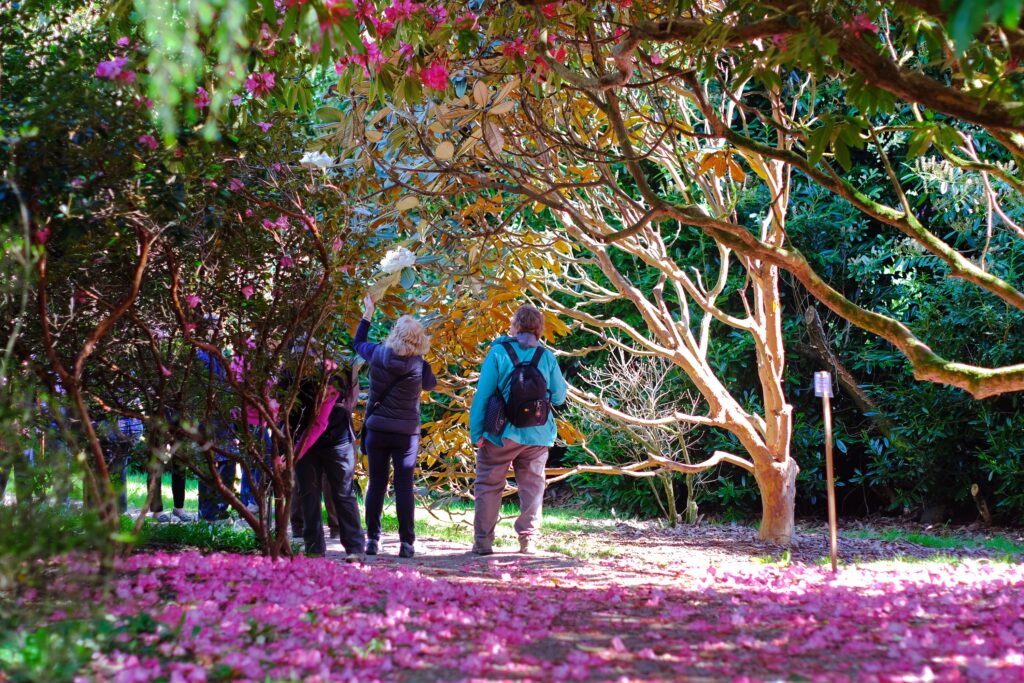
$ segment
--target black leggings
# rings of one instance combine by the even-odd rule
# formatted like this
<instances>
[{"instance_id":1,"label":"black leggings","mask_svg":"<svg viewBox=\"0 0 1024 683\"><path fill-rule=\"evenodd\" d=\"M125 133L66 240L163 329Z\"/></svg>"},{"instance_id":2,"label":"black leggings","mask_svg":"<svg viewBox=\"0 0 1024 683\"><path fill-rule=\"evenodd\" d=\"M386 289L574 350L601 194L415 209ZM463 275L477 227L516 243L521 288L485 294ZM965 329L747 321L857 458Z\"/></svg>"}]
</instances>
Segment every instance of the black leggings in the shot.
<instances>
[{"instance_id":1,"label":"black leggings","mask_svg":"<svg viewBox=\"0 0 1024 683\"><path fill-rule=\"evenodd\" d=\"M171 476L171 484L173 503L174 509L183 509L185 504L185 498L186 478L183 466L177 460L172 458L169 464ZM162 492L162 477L156 480L155 485L155 491L150 510L152 512L158 513L163 511ZM154 475L150 471L148 481L148 485L152 487Z\"/></svg>"},{"instance_id":2,"label":"black leggings","mask_svg":"<svg viewBox=\"0 0 1024 683\"><path fill-rule=\"evenodd\" d=\"M394 486L400 541L411 544L415 542L413 479L419 444L419 435L407 435L369 430L366 435L366 444L369 475L369 483L365 499L367 536L371 539L379 540L381 531L381 521L385 495L388 483L391 465L395 465Z\"/></svg>"}]
</instances>

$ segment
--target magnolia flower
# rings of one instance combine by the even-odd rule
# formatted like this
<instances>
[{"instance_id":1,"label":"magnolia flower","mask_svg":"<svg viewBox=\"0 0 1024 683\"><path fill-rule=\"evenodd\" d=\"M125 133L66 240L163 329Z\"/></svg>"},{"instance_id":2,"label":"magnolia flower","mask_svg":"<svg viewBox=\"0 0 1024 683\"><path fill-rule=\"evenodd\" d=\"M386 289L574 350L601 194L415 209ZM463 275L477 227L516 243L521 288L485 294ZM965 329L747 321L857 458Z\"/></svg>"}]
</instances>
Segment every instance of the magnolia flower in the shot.
<instances>
[{"instance_id":1,"label":"magnolia flower","mask_svg":"<svg viewBox=\"0 0 1024 683\"><path fill-rule=\"evenodd\" d=\"M400 271L401 269L415 265L416 259L416 255L404 247L398 247L387 252L379 267L382 272L389 273Z\"/></svg>"},{"instance_id":2,"label":"magnolia flower","mask_svg":"<svg viewBox=\"0 0 1024 683\"><path fill-rule=\"evenodd\" d=\"M329 155L321 151L315 152L308 152L304 154L300 161L302 166L324 170L328 169L333 163L333 158Z\"/></svg>"},{"instance_id":3,"label":"magnolia flower","mask_svg":"<svg viewBox=\"0 0 1024 683\"><path fill-rule=\"evenodd\" d=\"M247 285L242 287L240 291L247 300L252 297L255 291L253 285Z\"/></svg>"},{"instance_id":4,"label":"magnolia flower","mask_svg":"<svg viewBox=\"0 0 1024 683\"><path fill-rule=\"evenodd\" d=\"M193 309L197 307L201 301L201 299L198 295L194 294L190 294L185 296L185 300L190 309Z\"/></svg>"}]
</instances>

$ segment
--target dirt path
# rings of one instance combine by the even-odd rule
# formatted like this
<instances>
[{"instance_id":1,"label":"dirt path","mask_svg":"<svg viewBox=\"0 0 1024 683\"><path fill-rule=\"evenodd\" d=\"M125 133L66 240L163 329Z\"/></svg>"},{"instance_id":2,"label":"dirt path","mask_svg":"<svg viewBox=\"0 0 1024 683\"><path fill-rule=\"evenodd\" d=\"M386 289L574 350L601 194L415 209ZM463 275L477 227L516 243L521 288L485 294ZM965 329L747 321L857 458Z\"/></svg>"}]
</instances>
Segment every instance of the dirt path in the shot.
<instances>
[{"instance_id":1,"label":"dirt path","mask_svg":"<svg viewBox=\"0 0 1024 683\"><path fill-rule=\"evenodd\" d=\"M648 523L626 522L588 531L544 533L545 541L568 545L581 541L597 556L606 551L615 555L608 558L591 556L583 559L556 552L542 551L529 557L509 549L496 548L494 555L483 557L471 553L468 545L429 537L417 539L417 556L410 561L397 558L398 540L396 534L384 534L381 556L366 559L368 564L414 568L423 575L470 581L500 581L501 575L511 570L528 571L556 579L561 575L584 579L597 585L614 585L677 583L682 576L693 578L704 575L709 568L739 570L785 561L782 549L757 539L756 529L739 525L700 525L666 529ZM903 540L887 541L853 536L859 525L840 532L839 561L849 564L892 561L925 560L939 555L966 560L1002 560L1006 553L986 548L935 549ZM788 561L797 564L821 564L827 561L829 551L827 529L820 525L800 525L794 544L788 552ZM340 560L345 555L340 545L333 540L328 543L328 556ZM1024 556L1015 556L1010 561L1024 562Z\"/></svg>"}]
</instances>

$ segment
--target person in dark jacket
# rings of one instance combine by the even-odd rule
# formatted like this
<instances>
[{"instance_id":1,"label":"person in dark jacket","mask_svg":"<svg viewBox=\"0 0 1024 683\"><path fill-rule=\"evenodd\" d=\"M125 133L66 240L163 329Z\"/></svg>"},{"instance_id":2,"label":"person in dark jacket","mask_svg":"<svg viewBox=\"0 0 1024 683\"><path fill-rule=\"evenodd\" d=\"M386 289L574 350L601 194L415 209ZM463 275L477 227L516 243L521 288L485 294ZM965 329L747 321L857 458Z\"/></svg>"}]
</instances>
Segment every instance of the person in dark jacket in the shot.
<instances>
[{"instance_id":1,"label":"person in dark jacket","mask_svg":"<svg viewBox=\"0 0 1024 683\"><path fill-rule=\"evenodd\" d=\"M326 549L321 513L322 480L328 482L338 518L340 540L346 552L346 561L358 561L365 550L365 540L353 483L355 464L355 441L351 415L358 397L358 386L349 370L332 373L322 391L317 391L317 384L311 377L300 384L298 399L300 415L295 433L299 434L296 451L296 476L298 488L298 503L302 512L303 538L307 555L323 555Z\"/></svg>"},{"instance_id":2,"label":"person in dark jacket","mask_svg":"<svg viewBox=\"0 0 1024 683\"><path fill-rule=\"evenodd\" d=\"M379 550L382 510L392 462L395 470L395 493L400 542L400 557L410 558L414 556L414 511L413 480L421 429L420 402L422 390L431 390L438 384L431 368L422 356L429 350L430 341L419 322L410 315L398 319L383 345L367 341L375 306L372 297L367 295L364 300L364 315L358 326L354 342L356 352L368 362L370 382L364 426L369 475L365 504L367 535L366 555L375 555Z\"/></svg>"}]
</instances>

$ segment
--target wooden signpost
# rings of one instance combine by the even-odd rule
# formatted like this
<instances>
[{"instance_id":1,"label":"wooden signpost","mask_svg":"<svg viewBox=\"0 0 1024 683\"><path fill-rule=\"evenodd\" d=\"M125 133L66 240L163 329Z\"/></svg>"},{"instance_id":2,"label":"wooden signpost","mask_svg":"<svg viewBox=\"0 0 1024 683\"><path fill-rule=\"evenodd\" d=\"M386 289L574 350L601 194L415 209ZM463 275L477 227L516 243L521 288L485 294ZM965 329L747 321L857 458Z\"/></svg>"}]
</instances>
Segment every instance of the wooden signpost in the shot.
<instances>
[{"instance_id":1,"label":"wooden signpost","mask_svg":"<svg viewBox=\"0 0 1024 683\"><path fill-rule=\"evenodd\" d=\"M814 374L814 386L815 396L822 397L825 432L825 447L828 513L830 536L830 552L831 564L833 572L837 572L837 521L834 484L831 413L830 399L833 395L831 376L828 371L819 371Z\"/></svg>"}]
</instances>

